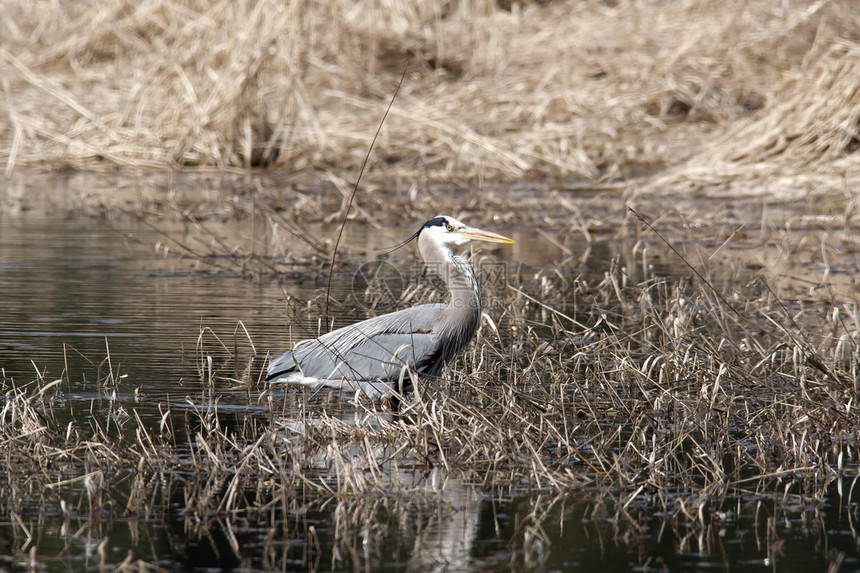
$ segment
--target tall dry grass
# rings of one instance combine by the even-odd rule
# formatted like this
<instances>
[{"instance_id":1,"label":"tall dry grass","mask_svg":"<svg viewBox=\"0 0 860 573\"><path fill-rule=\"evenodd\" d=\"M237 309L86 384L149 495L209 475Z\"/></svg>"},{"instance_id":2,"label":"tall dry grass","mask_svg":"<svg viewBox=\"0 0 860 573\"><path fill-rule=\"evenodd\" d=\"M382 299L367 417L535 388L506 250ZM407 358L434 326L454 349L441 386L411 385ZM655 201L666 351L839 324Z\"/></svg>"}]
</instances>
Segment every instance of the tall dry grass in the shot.
<instances>
[{"instance_id":1,"label":"tall dry grass","mask_svg":"<svg viewBox=\"0 0 860 573\"><path fill-rule=\"evenodd\" d=\"M506 177L623 175L632 164L660 168L694 157L693 166L660 180L658 188L734 177L744 165L760 165L744 173L818 172L834 161L853 165L860 98L849 88L855 71L860 24L849 0L774 2L754 0L726 4L718 0L502 3L488 1L411 3L328 0L320 2L220 2L165 0L66 3L36 0L7 3L0 18L0 59L4 95L0 103L0 158L8 169L214 166L232 168L271 164L291 170L318 168L342 173L360 164L385 104L406 64L410 71L376 149L377 167L387 174ZM808 128L818 144L780 145L795 130ZM721 159L713 175L702 170L711 153Z\"/></svg>"}]
</instances>

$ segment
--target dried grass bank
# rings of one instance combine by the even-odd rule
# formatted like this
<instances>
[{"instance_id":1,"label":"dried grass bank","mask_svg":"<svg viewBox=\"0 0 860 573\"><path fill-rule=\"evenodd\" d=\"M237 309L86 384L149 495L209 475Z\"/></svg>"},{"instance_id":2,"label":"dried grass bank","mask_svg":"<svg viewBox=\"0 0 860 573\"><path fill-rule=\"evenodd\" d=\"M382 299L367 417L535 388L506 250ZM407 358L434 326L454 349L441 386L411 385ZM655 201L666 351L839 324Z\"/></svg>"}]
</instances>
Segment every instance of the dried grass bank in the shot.
<instances>
[{"instance_id":1,"label":"dried grass bank","mask_svg":"<svg viewBox=\"0 0 860 573\"><path fill-rule=\"evenodd\" d=\"M854 180L860 97L854 89L860 28L853 3L846 0L774 2L755 0L726 4L717 0L675 0L671 2L430 2L407 6L399 2L233 2L177 1L65 3L36 0L6 5L0 20L0 69L5 80L0 108L0 158L8 170L78 168L94 169L276 166L293 172L311 168L346 176L358 166L404 65L409 64L409 74L378 144L372 172L433 178L624 177L678 167L640 185L663 193L693 189L738 193L766 190L771 194L833 191Z\"/></svg>"}]
</instances>

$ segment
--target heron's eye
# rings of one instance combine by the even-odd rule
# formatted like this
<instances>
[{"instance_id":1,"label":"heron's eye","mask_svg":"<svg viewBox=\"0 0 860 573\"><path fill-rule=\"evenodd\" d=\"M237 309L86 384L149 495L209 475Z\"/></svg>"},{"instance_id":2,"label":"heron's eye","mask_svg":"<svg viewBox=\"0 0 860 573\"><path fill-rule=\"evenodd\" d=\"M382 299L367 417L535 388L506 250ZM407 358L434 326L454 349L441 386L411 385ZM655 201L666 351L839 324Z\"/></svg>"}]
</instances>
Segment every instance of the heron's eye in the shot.
<instances>
[{"instance_id":1,"label":"heron's eye","mask_svg":"<svg viewBox=\"0 0 860 573\"><path fill-rule=\"evenodd\" d=\"M450 232L454 231L453 230L453 226L450 224L446 224L446 230Z\"/></svg>"}]
</instances>

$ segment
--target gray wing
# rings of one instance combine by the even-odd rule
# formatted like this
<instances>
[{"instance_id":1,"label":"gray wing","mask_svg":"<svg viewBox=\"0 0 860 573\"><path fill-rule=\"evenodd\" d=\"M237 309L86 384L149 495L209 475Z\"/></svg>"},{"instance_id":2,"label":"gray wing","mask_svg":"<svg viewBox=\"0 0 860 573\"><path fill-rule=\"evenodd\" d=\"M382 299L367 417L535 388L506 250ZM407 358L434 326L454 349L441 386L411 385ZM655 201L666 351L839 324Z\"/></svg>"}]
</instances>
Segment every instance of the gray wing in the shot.
<instances>
[{"instance_id":1,"label":"gray wing","mask_svg":"<svg viewBox=\"0 0 860 573\"><path fill-rule=\"evenodd\" d=\"M347 380L360 381L382 380L395 381L400 379L404 366L419 373L435 375L442 369L442 343L435 338L433 329L438 320L440 312L445 308L443 304L426 304L373 318L330 332L318 338L302 341L292 350L271 361L268 368L267 381L283 381L325 385L326 380Z\"/></svg>"}]
</instances>

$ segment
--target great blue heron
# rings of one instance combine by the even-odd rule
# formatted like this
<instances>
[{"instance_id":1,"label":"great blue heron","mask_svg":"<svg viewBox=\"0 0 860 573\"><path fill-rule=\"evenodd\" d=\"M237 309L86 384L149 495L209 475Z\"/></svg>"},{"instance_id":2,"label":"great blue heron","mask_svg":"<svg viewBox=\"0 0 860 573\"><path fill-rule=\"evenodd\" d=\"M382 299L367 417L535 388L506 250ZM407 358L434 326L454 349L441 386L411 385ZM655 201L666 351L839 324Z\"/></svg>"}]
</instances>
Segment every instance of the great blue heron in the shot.
<instances>
[{"instance_id":1,"label":"great blue heron","mask_svg":"<svg viewBox=\"0 0 860 573\"><path fill-rule=\"evenodd\" d=\"M480 289L474 272L467 260L454 254L450 247L464 245L475 239L498 243L514 243L512 239L468 226L450 216L437 216L426 223L413 235L395 248L400 247L416 239L425 264L441 276L450 290L449 304L425 304L372 318L332 331L317 338L301 341L293 349L270 361L267 373L267 381L297 383L314 388L329 387L362 393L372 400L378 399L395 388L402 392L411 388L410 371L422 376L437 376L447 362L469 342L479 326L481 314Z\"/></svg>"}]
</instances>

